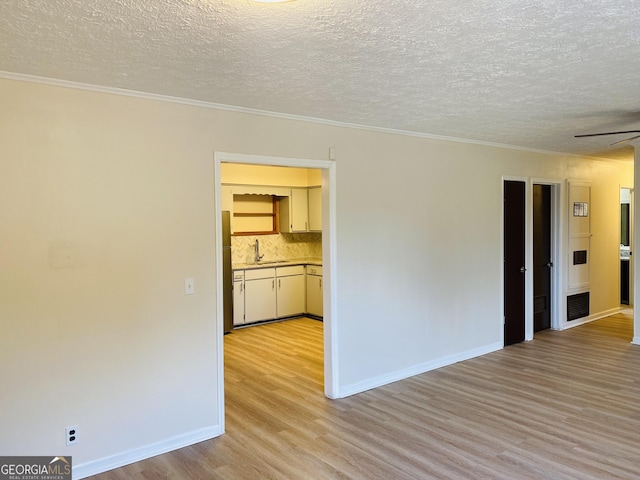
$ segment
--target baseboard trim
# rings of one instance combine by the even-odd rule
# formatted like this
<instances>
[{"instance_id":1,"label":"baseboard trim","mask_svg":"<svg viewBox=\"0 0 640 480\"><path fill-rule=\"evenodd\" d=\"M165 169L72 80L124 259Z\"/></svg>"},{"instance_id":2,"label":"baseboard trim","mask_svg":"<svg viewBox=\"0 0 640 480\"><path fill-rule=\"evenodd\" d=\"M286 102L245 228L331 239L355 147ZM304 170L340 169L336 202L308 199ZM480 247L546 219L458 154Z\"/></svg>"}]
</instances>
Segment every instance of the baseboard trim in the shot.
<instances>
[{"instance_id":1,"label":"baseboard trim","mask_svg":"<svg viewBox=\"0 0 640 480\"><path fill-rule=\"evenodd\" d=\"M583 318L570 321L564 321L562 326L561 326L560 330L564 330L589 323L609 316L617 314L621 312L621 307L616 307L611 309L596 313Z\"/></svg>"},{"instance_id":2,"label":"baseboard trim","mask_svg":"<svg viewBox=\"0 0 640 480\"><path fill-rule=\"evenodd\" d=\"M640 345L640 336L634 336L631 343L635 345Z\"/></svg>"},{"instance_id":3,"label":"baseboard trim","mask_svg":"<svg viewBox=\"0 0 640 480\"><path fill-rule=\"evenodd\" d=\"M420 374L446 366L490 353L502 349L504 346L501 341L481 347L420 364L404 369L356 383L346 386L340 389L338 398L343 398L414 376Z\"/></svg>"},{"instance_id":4,"label":"baseboard trim","mask_svg":"<svg viewBox=\"0 0 640 480\"><path fill-rule=\"evenodd\" d=\"M72 473L74 479L80 479L95 475L117 468L162 454L207 440L220 436L223 432L221 426L214 426L196 430L172 437L143 447L130 450L111 456L82 464L74 465Z\"/></svg>"}]
</instances>

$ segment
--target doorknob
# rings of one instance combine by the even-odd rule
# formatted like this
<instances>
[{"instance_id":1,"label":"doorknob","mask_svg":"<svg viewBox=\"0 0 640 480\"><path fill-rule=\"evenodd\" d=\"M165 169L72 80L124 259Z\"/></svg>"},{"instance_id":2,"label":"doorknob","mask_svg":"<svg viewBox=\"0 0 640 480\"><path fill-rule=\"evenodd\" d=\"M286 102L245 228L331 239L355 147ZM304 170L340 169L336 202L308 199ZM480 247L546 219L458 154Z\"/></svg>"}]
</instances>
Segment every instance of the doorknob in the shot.
<instances>
[{"instance_id":1,"label":"doorknob","mask_svg":"<svg viewBox=\"0 0 640 480\"><path fill-rule=\"evenodd\" d=\"M520 273L525 273L526 271L526 269L523 265L520 269Z\"/></svg>"},{"instance_id":2,"label":"doorknob","mask_svg":"<svg viewBox=\"0 0 640 480\"><path fill-rule=\"evenodd\" d=\"M552 263L551 261L547 263L546 266L550 268L553 267L553 261Z\"/></svg>"}]
</instances>

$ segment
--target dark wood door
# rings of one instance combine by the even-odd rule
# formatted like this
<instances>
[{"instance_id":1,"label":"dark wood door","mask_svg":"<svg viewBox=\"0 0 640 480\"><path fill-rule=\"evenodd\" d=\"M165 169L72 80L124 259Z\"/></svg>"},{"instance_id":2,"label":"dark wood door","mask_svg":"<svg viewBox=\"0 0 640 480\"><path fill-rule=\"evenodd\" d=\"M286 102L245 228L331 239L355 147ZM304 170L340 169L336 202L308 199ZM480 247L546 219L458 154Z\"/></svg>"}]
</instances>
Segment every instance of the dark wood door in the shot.
<instances>
[{"instance_id":1,"label":"dark wood door","mask_svg":"<svg viewBox=\"0 0 640 480\"><path fill-rule=\"evenodd\" d=\"M534 332L550 328L551 313L551 270L553 266L551 255L551 185L533 185L533 233L534 295Z\"/></svg>"},{"instance_id":2,"label":"dark wood door","mask_svg":"<svg viewBox=\"0 0 640 480\"><path fill-rule=\"evenodd\" d=\"M504 340L505 346L523 341L525 336L525 183L520 181L504 181L504 320Z\"/></svg>"}]
</instances>

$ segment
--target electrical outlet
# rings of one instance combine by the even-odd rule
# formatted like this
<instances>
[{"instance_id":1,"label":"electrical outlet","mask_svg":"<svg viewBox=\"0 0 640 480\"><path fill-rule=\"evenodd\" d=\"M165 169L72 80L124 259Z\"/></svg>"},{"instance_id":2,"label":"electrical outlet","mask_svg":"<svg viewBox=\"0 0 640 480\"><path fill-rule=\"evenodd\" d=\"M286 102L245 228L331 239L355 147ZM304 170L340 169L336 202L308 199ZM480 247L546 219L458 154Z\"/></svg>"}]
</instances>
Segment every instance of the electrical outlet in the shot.
<instances>
[{"instance_id":1,"label":"electrical outlet","mask_svg":"<svg viewBox=\"0 0 640 480\"><path fill-rule=\"evenodd\" d=\"M78 443L78 427L76 426L71 426L66 428L66 444L67 446L72 445Z\"/></svg>"}]
</instances>

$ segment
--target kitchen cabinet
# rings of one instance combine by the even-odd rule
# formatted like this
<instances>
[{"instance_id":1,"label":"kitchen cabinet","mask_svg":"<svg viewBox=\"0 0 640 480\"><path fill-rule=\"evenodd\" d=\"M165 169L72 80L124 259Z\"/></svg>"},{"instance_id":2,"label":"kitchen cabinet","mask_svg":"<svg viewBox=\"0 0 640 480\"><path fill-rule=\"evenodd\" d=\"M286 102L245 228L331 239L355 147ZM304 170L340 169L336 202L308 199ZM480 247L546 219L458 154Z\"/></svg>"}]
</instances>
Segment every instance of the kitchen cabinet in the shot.
<instances>
[{"instance_id":1,"label":"kitchen cabinet","mask_svg":"<svg viewBox=\"0 0 640 480\"><path fill-rule=\"evenodd\" d=\"M308 231L321 232L322 230L322 187L310 187L308 190Z\"/></svg>"},{"instance_id":2,"label":"kitchen cabinet","mask_svg":"<svg viewBox=\"0 0 640 480\"><path fill-rule=\"evenodd\" d=\"M262 269L245 270L245 291L244 295L245 303L245 323L249 323L276 318L276 313L275 268L266 268Z\"/></svg>"},{"instance_id":3,"label":"kitchen cabinet","mask_svg":"<svg viewBox=\"0 0 640 480\"><path fill-rule=\"evenodd\" d=\"M275 213L272 211L256 210L251 207L244 208L242 204L249 196L268 198L275 204L278 198L285 197L290 195L291 187L286 187L234 184L221 184L221 200L222 210L231 211L231 234L246 234L252 230L263 231L276 231L277 224L270 226L265 223L267 219L259 217L270 217L275 218ZM247 221L255 223L260 222L263 226L247 228Z\"/></svg>"},{"instance_id":4,"label":"kitchen cabinet","mask_svg":"<svg viewBox=\"0 0 640 480\"><path fill-rule=\"evenodd\" d=\"M306 310L308 314L319 317L323 317L323 277L322 266L308 265L306 268L306 300L307 306Z\"/></svg>"},{"instance_id":5,"label":"kitchen cabinet","mask_svg":"<svg viewBox=\"0 0 640 480\"><path fill-rule=\"evenodd\" d=\"M276 293L277 315L278 318L300 315L305 312L305 273L304 266L300 265L295 266L279 267L276 270L277 294Z\"/></svg>"},{"instance_id":6,"label":"kitchen cabinet","mask_svg":"<svg viewBox=\"0 0 640 480\"><path fill-rule=\"evenodd\" d=\"M305 232L309 231L308 220L308 195L307 188L293 188L289 190L289 195L284 197L280 201L280 232L288 233Z\"/></svg>"},{"instance_id":7,"label":"kitchen cabinet","mask_svg":"<svg viewBox=\"0 0 640 480\"><path fill-rule=\"evenodd\" d=\"M308 313L317 317L322 317L322 267L311 265L292 265L272 268L259 268L234 271L233 299L234 309L233 319L234 327L268 320L298 316Z\"/></svg>"},{"instance_id":8,"label":"kitchen cabinet","mask_svg":"<svg viewBox=\"0 0 640 480\"><path fill-rule=\"evenodd\" d=\"M234 271L233 276L233 322L234 326L245 324L245 300L244 277L244 271Z\"/></svg>"}]
</instances>

